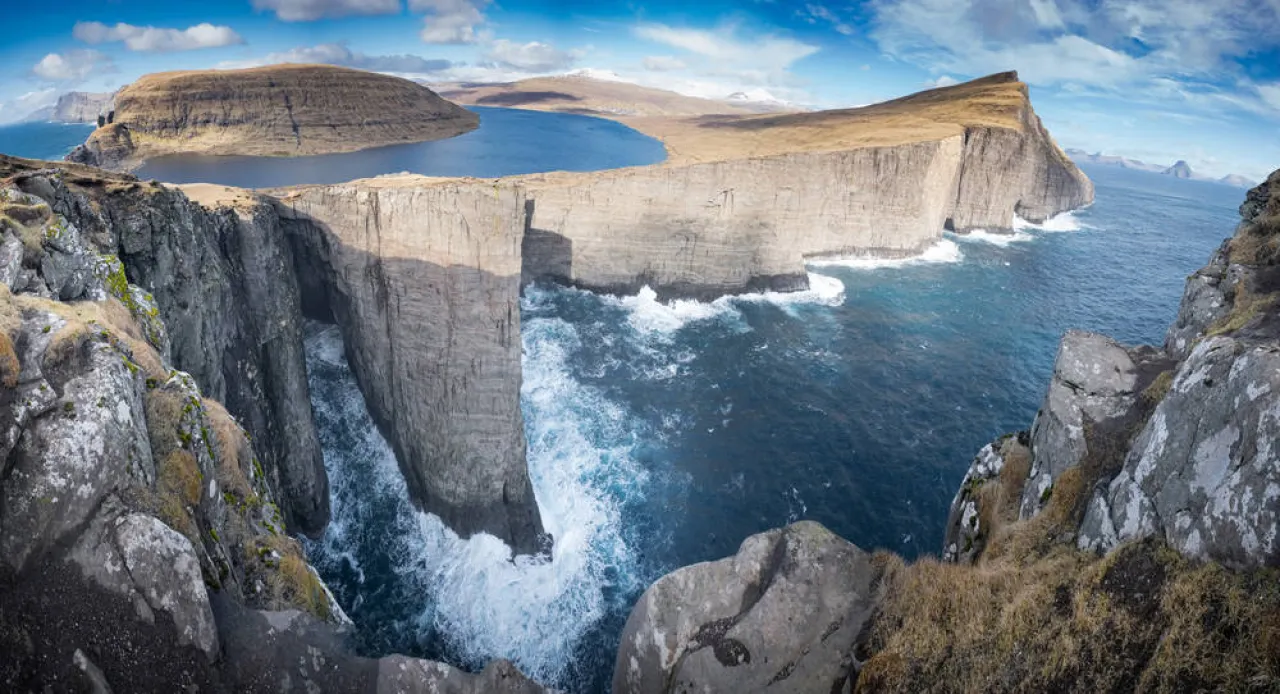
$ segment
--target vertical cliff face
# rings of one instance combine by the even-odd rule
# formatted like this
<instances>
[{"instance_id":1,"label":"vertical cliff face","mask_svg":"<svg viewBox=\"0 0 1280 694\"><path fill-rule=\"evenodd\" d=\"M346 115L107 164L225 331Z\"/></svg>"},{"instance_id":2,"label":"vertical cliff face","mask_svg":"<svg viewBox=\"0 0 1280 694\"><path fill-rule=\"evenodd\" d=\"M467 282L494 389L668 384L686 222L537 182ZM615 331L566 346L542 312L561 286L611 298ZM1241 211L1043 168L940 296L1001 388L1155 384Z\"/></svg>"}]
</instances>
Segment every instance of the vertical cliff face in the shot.
<instances>
[{"instance_id":1,"label":"vertical cliff face","mask_svg":"<svg viewBox=\"0 0 1280 694\"><path fill-rule=\"evenodd\" d=\"M662 139L673 156L668 164L589 174L557 174L524 178L533 199L525 251L525 281L550 278L605 291L632 292L647 283L662 297L690 296L700 298L765 289L792 290L806 287L804 259L840 255L902 256L918 253L942 238L943 230L1010 230L1017 215L1035 222L1093 201L1093 186L1058 147L1031 108L1026 86L1009 73L865 108L772 116L639 119L631 124Z\"/></svg>"},{"instance_id":2,"label":"vertical cliff face","mask_svg":"<svg viewBox=\"0 0 1280 694\"><path fill-rule=\"evenodd\" d=\"M1040 222L1056 214L1081 207L1094 201L1093 185L1057 145L1027 102L1019 114L1020 128L970 127L965 130L963 152L956 179L956 197L947 221L947 227L961 232L975 229L1003 230L1011 228L1015 215L1032 222Z\"/></svg>"},{"instance_id":3,"label":"vertical cliff face","mask_svg":"<svg viewBox=\"0 0 1280 694\"><path fill-rule=\"evenodd\" d=\"M211 210L177 189L151 185L89 169L49 170L50 175L18 174L15 184L45 200L92 240L98 250L118 255L129 282L154 296L158 317L168 328L167 354L176 368L191 373L206 394L224 403L259 443L258 450L291 530L318 533L328 521L328 483L311 413L301 343L299 297L291 250L282 233L273 206L244 192L211 203ZM10 171L34 168L20 160L6 159L3 164Z\"/></svg>"},{"instance_id":4,"label":"vertical cliff face","mask_svg":"<svg viewBox=\"0 0 1280 694\"><path fill-rule=\"evenodd\" d=\"M532 201L525 261L526 279L553 278L604 291L633 292L648 283L662 296L692 296L703 298L764 289L791 290L808 286L802 260L807 257L859 253L899 256L918 253L938 239L951 201L962 142L959 136L936 141L829 153L806 153L670 167L647 167L585 175L550 175L525 179Z\"/></svg>"},{"instance_id":5,"label":"vertical cliff face","mask_svg":"<svg viewBox=\"0 0 1280 694\"><path fill-rule=\"evenodd\" d=\"M312 312L329 313L342 329L350 363L372 412L394 449L413 498L463 536L485 531L507 541L517 553L537 552L546 542L528 474L519 393L521 378L520 318L518 300L526 196L520 188L506 184L393 177L337 186L302 189L283 197L280 207L297 250L300 276L316 280L306 290L323 298L307 305Z\"/></svg>"},{"instance_id":6,"label":"vertical cliff face","mask_svg":"<svg viewBox=\"0 0 1280 694\"><path fill-rule=\"evenodd\" d=\"M152 294L128 280L110 242L139 233L103 216L106 226L82 229L63 212L107 205L69 190L77 185L130 186L128 179L77 179L75 171L45 170L0 179L0 411L0 610L0 680L6 691L38 691L54 684L69 691L321 692L514 692L534 694L543 690L503 660L473 676L443 664L396 656L371 661L346 651L340 629L348 621L294 540L285 536L273 491L247 433L218 402L207 398L190 374L171 368L168 333ZM177 326L175 344L181 343L189 326ZM247 232L240 250L266 250L254 247ZM154 200L156 214L174 212ZM166 217L168 225L182 225L181 217ZM187 199L174 192L173 206Z\"/></svg>"}]
</instances>

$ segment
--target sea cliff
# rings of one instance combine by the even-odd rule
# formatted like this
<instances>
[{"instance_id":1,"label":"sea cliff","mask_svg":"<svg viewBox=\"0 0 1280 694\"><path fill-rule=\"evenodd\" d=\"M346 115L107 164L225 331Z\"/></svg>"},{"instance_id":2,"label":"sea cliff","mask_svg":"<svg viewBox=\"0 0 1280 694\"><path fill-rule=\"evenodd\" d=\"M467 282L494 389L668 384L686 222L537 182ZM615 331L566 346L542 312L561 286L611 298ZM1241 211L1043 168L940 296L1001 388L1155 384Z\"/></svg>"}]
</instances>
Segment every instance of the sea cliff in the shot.
<instances>
[{"instance_id":1,"label":"sea cliff","mask_svg":"<svg viewBox=\"0 0 1280 694\"><path fill-rule=\"evenodd\" d=\"M941 560L926 557L910 564L885 551L870 555L813 523L800 523L747 538L736 556L680 569L656 581L641 598L626 624L614 671L614 692L717 691L1217 691L1280 688L1280 546L1280 308L1280 175L1279 170L1246 197L1239 227L1205 267L1189 278L1176 322L1163 346L1123 346L1102 335L1073 331L1063 337L1044 403L1028 430L1003 437L980 450L960 485L947 522Z\"/></svg>"},{"instance_id":2,"label":"sea cliff","mask_svg":"<svg viewBox=\"0 0 1280 694\"><path fill-rule=\"evenodd\" d=\"M1011 230L1016 215L1034 222L1089 204L1094 187L1055 144L1032 109L1026 87L1012 72L865 108L769 116L722 116L622 119L664 141L672 158L665 164L589 174L550 174L523 178L532 202L526 246L525 280L552 279L592 289L629 293L647 284L662 297L707 297L766 289L793 290L807 287L804 259L846 255L906 256L919 253L942 238L943 230Z\"/></svg>"},{"instance_id":3,"label":"sea cliff","mask_svg":"<svg viewBox=\"0 0 1280 694\"><path fill-rule=\"evenodd\" d=\"M0 488L0 679L6 690L170 691L176 688L215 692L376 691L538 692L540 688L502 660L473 675L442 664L398 656L376 660L358 657L342 644L350 623L286 529L277 491L297 492L277 477L290 461L269 472L262 458L287 432L254 436L207 389L213 383L231 394L256 382L254 370L279 368L281 363L261 363L255 347L270 346L288 359L289 319L270 312L283 305L296 313L296 291L264 305L249 285L279 271L288 247L279 236L262 237L260 224L275 208L234 194L213 213L178 191L77 167L39 169L36 162L6 159L0 194L0 449L5 461ZM174 366L191 339L200 339L225 369L196 376ZM237 333L236 329L253 330L255 319L282 320L281 334ZM216 314L192 310L190 291L199 291L198 303ZM270 391L307 401L305 377L301 393ZM275 402L261 392L257 402L265 411ZM250 305L264 312L238 320ZM238 282L223 273L235 262ZM264 376L267 390L281 385Z\"/></svg>"},{"instance_id":4,"label":"sea cliff","mask_svg":"<svg viewBox=\"0 0 1280 694\"><path fill-rule=\"evenodd\" d=\"M391 144L432 140L455 136L477 128L478 116L440 97L419 84L390 76L333 66L284 64L251 69L168 72L147 75L115 93L113 121L91 135L87 144L68 155L69 160L115 170L127 170L152 157L173 154L292 156L352 151ZM105 139L112 147L100 146Z\"/></svg>"}]
</instances>

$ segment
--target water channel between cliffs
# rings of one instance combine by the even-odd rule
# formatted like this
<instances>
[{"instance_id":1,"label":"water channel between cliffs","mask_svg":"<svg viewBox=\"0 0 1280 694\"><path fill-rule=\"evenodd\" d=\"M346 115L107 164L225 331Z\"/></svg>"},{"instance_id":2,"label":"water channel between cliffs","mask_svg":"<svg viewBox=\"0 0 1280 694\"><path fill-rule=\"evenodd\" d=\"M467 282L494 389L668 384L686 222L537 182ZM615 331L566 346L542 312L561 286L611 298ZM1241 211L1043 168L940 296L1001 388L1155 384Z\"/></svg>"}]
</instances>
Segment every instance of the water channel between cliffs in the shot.
<instances>
[{"instance_id":1,"label":"water channel between cliffs","mask_svg":"<svg viewBox=\"0 0 1280 694\"><path fill-rule=\"evenodd\" d=\"M1100 330L1127 342L1160 342L1175 312L1183 280L1231 230L1239 192L1231 188L1119 170L1089 168L1099 192L1093 207L1006 235L950 236L919 259L893 261L854 260L810 266L810 292L662 304L647 292L611 298L553 286L530 286L522 299L523 383L521 396L533 483L545 524L557 539L552 561L511 560L504 544L484 535L462 542L436 518L413 510L392 453L371 422L333 326L309 324L306 344L313 401L332 484L333 524L308 553L357 625L359 644L368 653L406 652L475 667L494 657L508 657L538 680L575 691L607 690L616 641L631 605L649 581L676 567L732 554L746 535L799 519L815 519L864 547L886 547L909 556L938 551L946 508L971 457L988 439L1029 425L1043 394L1060 334L1070 327Z\"/></svg>"},{"instance_id":2,"label":"water channel between cliffs","mask_svg":"<svg viewBox=\"0 0 1280 694\"><path fill-rule=\"evenodd\" d=\"M510 561L506 546L487 535L461 541L436 518L413 510L392 452L373 425L332 325L308 324L306 346L311 393L332 486L333 522L307 552L357 626L357 645L369 655L396 652L440 658L471 668L504 656L544 683L586 693L607 690L619 633L632 604L649 581L678 566L731 555L746 535L802 518L819 521L861 546L889 548L908 556L938 551L946 508L974 452L996 435L1028 426L1039 405L1061 333L1071 327L1102 331L1126 342L1159 342L1174 315L1183 282L1233 228L1239 191L1228 187L1102 167L1087 167L1098 193L1093 207L1006 235L949 236L922 257L903 261L847 261L811 266L809 293L661 304L649 293L615 298L549 286L528 287L522 300L523 384L521 395L531 475L544 522L557 539L551 562ZM483 108L481 129L453 140L306 159L186 158L157 161L141 174L175 182L203 180L247 187L327 182L405 170L431 174L492 176L562 169L588 170L651 163L663 157L660 143L615 123L574 115ZM19 138L38 157L64 146L54 129Z\"/></svg>"}]
</instances>

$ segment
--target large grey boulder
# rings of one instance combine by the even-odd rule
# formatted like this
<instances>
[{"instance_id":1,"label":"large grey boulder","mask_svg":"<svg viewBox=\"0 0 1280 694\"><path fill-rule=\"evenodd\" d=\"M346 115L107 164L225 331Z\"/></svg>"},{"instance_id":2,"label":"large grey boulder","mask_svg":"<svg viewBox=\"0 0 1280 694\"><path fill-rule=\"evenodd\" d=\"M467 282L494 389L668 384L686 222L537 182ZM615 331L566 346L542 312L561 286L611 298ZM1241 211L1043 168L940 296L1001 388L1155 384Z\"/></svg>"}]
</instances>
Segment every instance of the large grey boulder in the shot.
<instances>
[{"instance_id":1,"label":"large grey boulder","mask_svg":"<svg viewBox=\"0 0 1280 694\"><path fill-rule=\"evenodd\" d=\"M878 576L868 554L818 524L806 521L746 538L735 557L684 567L658 580L643 594L626 623L616 661L613 683L614 694L697 691L738 692L838 692L853 672L852 646L873 608L873 586Z\"/></svg>"},{"instance_id":2,"label":"large grey boulder","mask_svg":"<svg viewBox=\"0 0 1280 694\"><path fill-rule=\"evenodd\" d=\"M474 674L468 673L443 663L395 655L378 660L376 694L414 694L421 692L444 694L540 694L546 690L526 677L508 661L502 660L491 661L482 672Z\"/></svg>"},{"instance_id":3,"label":"large grey boulder","mask_svg":"<svg viewBox=\"0 0 1280 694\"><path fill-rule=\"evenodd\" d=\"M114 522L115 543L134 586L153 611L166 614L172 619L180 644L197 646L212 662L218 654L217 632L200 568L200 563L190 542L183 536L150 515L133 513Z\"/></svg>"},{"instance_id":4,"label":"large grey boulder","mask_svg":"<svg viewBox=\"0 0 1280 694\"><path fill-rule=\"evenodd\" d=\"M1092 496L1077 540L1080 547L1107 551L1123 541L1158 534L1187 556L1218 561L1233 567L1280 566L1280 347L1274 340L1254 341L1220 336L1203 339L1179 368L1170 390L1133 444L1122 469L1109 486Z\"/></svg>"},{"instance_id":5,"label":"large grey boulder","mask_svg":"<svg viewBox=\"0 0 1280 694\"><path fill-rule=\"evenodd\" d=\"M1061 339L1052 378L1043 403L1031 429L1032 466L1022 499L1020 515L1025 518L1035 515L1041 508L1053 483L1062 472L1079 464L1088 450L1086 424L1104 423L1124 417L1137 401L1140 370L1132 352L1110 338L1099 334L1072 330Z\"/></svg>"}]
</instances>

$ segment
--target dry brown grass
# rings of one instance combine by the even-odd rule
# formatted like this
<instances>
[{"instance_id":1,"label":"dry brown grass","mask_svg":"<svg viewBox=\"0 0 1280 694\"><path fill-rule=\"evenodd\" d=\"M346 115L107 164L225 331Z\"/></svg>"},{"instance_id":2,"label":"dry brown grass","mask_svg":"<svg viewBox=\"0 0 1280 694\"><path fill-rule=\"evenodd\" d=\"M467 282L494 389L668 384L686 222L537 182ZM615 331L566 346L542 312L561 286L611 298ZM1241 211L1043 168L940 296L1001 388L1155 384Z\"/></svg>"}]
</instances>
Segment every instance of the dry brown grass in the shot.
<instances>
[{"instance_id":1,"label":"dry brown grass","mask_svg":"<svg viewBox=\"0 0 1280 694\"><path fill-rule=\"evenodd\" d=\"M1262 316L1276 306L1277 302L1280 298L1280 294L1275 293L1265 294L1256 294L1243 287L1237 289L1231 311L1208 329L1204 336L1208 337L1233 333L1245 327L1255 319Z\"/></svg>"},{"instance_id":2,"label":"dry brown grass","mask_svg":"<svg viewBox=\"0 0 1280 694\"><path fill-rule=\"evenodd\" d=\"M1153 407L1159 404L1165 397L1171 388L1175 373L1174 369L1168 369L1158 374L1154 380L1142 391L1141 398L1149 407Z\"/></svg>"},{"instance_id":3,"label":"dry brown grass","mask_svg":"<svg viewBox=\"0 0 1280 694\"><path fill-rule=\"evenodd\" d=\"M197 547L201 546L201 541L192 510L200 504L203 479L194 456L190 452L180 449L174 449L157 458L157 478L151 504L159 519L189 539Z\"/></svg>"},{"instance_id":4,"label":"dry brown grass","mask_svg":"<svg viewBox=\"0 0 1280 694\"><path fill-rule=\"evenodd\" d=\"M1017 521L1022 491L1029 475L1032 459L1030 449L1018 441L1018 436L1008 436L1001 441L999 453L1005 462L996 478L982 485L976 492L976 501L978 513L978 527L982 535L973 542L978 548L976 555L980 555L992 538L1006 536L1005 527Z\"/></svg>"},{"instance_id":5,"label":"dry brown grass","mask_svg":"<svg viewBox=\"0 0 1280 694\"><path fill-rule=\"evenodd\" d=\"M215 436L217 454L217 480L221 490L234 494L242 503L254 499L254 491L247 477L246 470L251 461L251 450L243 431L222 405L214 400L204 399L203 402L207 417Z\"/></svg>"},{"instance_id":6,"label":"dry brown grass","mask_svg":"<svg viewBox=\"0 0 1280 694\"><path fill-rule=\"evenodd\" d=\"M17 386L21 368L11 338L6 334L0 331L0 384L7 388L13 388Z\"/></svg>"},{"instance_id":7,"label":"dry brown grass","mask_svg":"<svg viewBox=\"0 0 1280 694\"><path fill-rule=\"evenodd\" d=\"M621 122L665 142L671 163L692 163L810 151L831 151L911 143L963 135L967 127L989 127L1022 130L1024 114L1029 107L1026 85L1008 76L1000 75L950 87L935 89L867 107L779 115L618 118Z\"/></svg>"},{"instance_id":8,"label":"dry brown grass","mask_svg":"<svg viewBox=\"0 0 1280 694\"><path fill-rule=\"evenodd\" d=\"M252 550L259 562L263 561L269 551L274 550L280 556L277 567L265 567L267 588L272 601L278 605L293 605L326 621L333 617L327 593L320 580L313 572L305 561L300 544L294 539L284 536L263 537L254 539Z\"/></svg>"},{"instance_id":9,"label":"dry brown grass","mask_svg":"<svg viewBox=\"0 0 1280 694\"><path fill-rule=\"evenodd\" d=\"M1231 239L1229 256L1232 263L1251 265L1273 265L1280 264L1280 216L1273 215L1258 218L1241 230Z\"/></svg>"},{"instance_id":10,"label":"dry brown grass","mask_svg":"<svg viewBox=\"0 0 1280 694\"><path fill-rule=\"evenodd\" d=\"M1146 542L1122 547L1103 559L1060 545L1052 552L1025 563L1005 558L970 566L943 564L927 558L909 566L894 556L878 555L886 570L880 586L882 601L868 644L870 655L858 682L858 691L920 692L925 691L1001 692L1062 691L1216 691L1226 689L1269 691L1280 685L1280 586L1273 571L1238 574L1189 562L1161 544Z\"/></svg>"}]
</instances>

